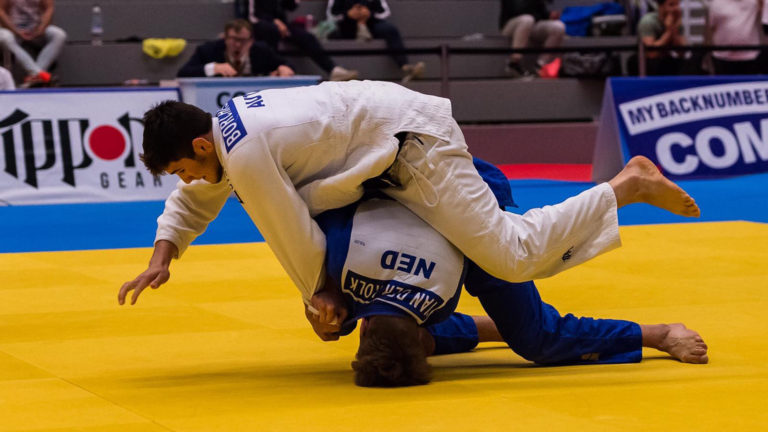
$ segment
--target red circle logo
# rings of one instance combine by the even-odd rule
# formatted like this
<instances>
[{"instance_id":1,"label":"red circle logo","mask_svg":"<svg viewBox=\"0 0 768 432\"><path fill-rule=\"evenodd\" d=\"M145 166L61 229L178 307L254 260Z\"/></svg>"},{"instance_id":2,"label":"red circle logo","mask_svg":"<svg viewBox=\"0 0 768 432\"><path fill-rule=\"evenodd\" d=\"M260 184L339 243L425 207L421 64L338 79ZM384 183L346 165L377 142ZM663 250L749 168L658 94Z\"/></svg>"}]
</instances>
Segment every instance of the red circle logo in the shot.
<instances>
[{"instance_id":1,"label":"red circle logo","mask_svg":"<svg viewBox=\"0 0 768 432\"><path fill-rule=\"evenodd\" d=\"M95 128L91 133L89 139L89 146L95 156L101 159L109 161L119 158L124 152L127 146L125 138L121 132L115 127L107 125L103 125Z\"/></svg>"}]
</instances>

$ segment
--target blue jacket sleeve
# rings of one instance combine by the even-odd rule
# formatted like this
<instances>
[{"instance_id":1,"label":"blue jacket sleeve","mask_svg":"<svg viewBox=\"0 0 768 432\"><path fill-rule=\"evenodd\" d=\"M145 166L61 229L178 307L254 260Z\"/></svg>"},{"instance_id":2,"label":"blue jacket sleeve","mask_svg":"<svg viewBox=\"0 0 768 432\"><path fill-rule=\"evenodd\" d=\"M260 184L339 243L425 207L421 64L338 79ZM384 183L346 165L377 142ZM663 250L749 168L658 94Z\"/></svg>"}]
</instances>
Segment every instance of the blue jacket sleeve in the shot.
<instances>
[{"instance_id":1,"label":"blue jacket sleeve","mask_svg":"<svg viewBox=\"0 0 768 432\"><path fill-rule=\"evenodd\" d=\"M426 329L434 339L435 345L434 355L468 352L475 348L479 341L477 326L474 321L470 316L459 313L453 313L448 319L439 323L426 327Z\"/></svg>"}]
</instances>

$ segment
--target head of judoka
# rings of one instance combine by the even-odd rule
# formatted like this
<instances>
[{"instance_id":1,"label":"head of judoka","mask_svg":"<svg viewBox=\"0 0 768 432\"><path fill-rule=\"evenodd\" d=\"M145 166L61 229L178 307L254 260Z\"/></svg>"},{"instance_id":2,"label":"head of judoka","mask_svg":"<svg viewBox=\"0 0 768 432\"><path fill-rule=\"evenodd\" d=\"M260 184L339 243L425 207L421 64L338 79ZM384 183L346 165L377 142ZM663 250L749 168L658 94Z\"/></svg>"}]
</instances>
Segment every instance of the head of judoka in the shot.
<instances>
[{"instance_id":1,"label":"head of judoka","mask_svg":"<svg viewBox=\"0 0 768 432\"><path fill-rule=\"evenodd\" d=\"M195 106L175 101L166 101L157 105L144 114L143 154L139 155L147 168L155 177L166 173L178 175L180 179L186 183L201 179L211 183L218 183L221 179L223 170L215 148L212 127L212 120L209 114Z\"/></svg>"},{"instance_id":2,"label":"head of judoka","mask_svg":"<svg viewBox=\"0 0 768 432\"><path fill-rule=\"evenodd\" d=\"M434 348L434 342L425 330L419 326L413 318L398 314L391 315L374 315L361 319L359 348L353 366L355 383L360 386L371 387L394 387L420 385L430 382L432 375L431 368L426 358Z\"/></svg>"}]
</instances>

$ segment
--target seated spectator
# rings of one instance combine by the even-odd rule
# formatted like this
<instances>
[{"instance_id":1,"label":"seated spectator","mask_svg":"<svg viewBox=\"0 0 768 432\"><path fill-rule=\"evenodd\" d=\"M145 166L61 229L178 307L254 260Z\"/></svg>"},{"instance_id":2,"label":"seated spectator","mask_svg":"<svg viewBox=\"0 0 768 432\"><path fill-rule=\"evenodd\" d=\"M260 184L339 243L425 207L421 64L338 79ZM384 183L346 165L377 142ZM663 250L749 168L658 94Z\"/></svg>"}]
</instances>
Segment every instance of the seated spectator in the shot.
<instances>
[{"instance_id":1,"label":"seated spectator","mask_svg":"<svg viewBox=\"0 0 768 432\"><path fill-rule=\"evenodd\" d=\"M715 45L759 45L761 37L760 18L760 11L761 5L756 1L724 0L713 0L709 6L707 34L708 43ZM714 70L716 74L736 75L745 74L759 74L761 68L758 60L759 50L739 51L712 51Z\"/></svg>"},{"instance_id":2,"label":"seated spectator","mask_svg":"<svg viewBox=\"0 0 768 432\"><path fill-rule=\"evenodd\" d=\"M650 12L643 16L638 24L638 35L645 47L681 47L687 44L686 39L679 33L682 22L682 14L679 0L658 0L658 12ZM646 75L678 75L685 66L685 60L679 51L646 51Z\"/></svg>"},{"instance_id":3,"label":"seated spectator","mask_svg":"<svg viewBox=\"0 0 768 432\"><path fill-rule=\"evenodd\" d=\"M54 0L0 0L0 34L0 47L4 47L10 51L27 73L24 83L24 87L51 83L51 75L48 70L59 55L64 45L67 35L61 28L51 25L54 9ZM42 46L42 49L35 60L21 45L25 43Z\"/></svg>"},{"instance_id":4,"label":"seated spectator","mask_svg":"<svg viewBox=\"0 0 768 432\"><path fill-rule=\"evenodd\" d=\"M762 25L763 35L768 36L768 0L762 0L762 16L761 21Z\"/></svg>"},{"instance_id":5,"label":"seated spectator","mask_svg":"<svg viewBox=\"0 0 768 432\"><path fill-rule=\"evenodd\" d=\"M329 18L337 22L338 29L329 37L339 39L356 39L362 41L373 39L384 39L388 48L393 51L393 58L403 73L403 83L422 77L425 71L425 62L409 63L402 38L397 27L385 20L391 13L386 0L328 0L327 13Z\"/></svg>"},{"instance_id":6,"label":"seated spectator","mask_svg":"<svg viewBox=\"0 0 768 432\"><path fill-rule=\"evenodd\" d=\"M180 77L190 77L219 76L226 77L267 75L282 77L289 77L294 75L293 69L269 47L265 43L253 40L253 34L251 25L247 20L237 19L225 24L225 38L207 42L197 47L193 55L177 74Z\"/></svg>"},{"instance_id":7,"label":"seated spectator","mask_svg":"<svg viewBox=\"0 0 768 432\"><path fill-rule=\"evenodd\" d=\"M565 24L559 20L560 11L549 11L544 0L501 0L500 28L502 35L511 38L511 48L527 48L531 39L540 43L546 48L560 47L565 34ZM509 75L516 78L532 74L521 66L523 55L520 53L512 53L508 61L506 70ZM554 60L555 56L550 53L543 53L537 58L536 67L537 71Z\"/></svg>"},{"instance_id":8,"label":"seated spectator","mask_svg":"<svg viewBox=\"0 0 768 432\"><path fill-rule=\"evenodd\" d=\"M6 68L0 67L0 91L7 90L15 90L15 84L13 78L11 74Z\"/></svg>"},{"instance_id":9,"label":"seated spectator","mask_svg":"<svg viewBox=\"0 0 768 432\"><path fill-rule=\"evenodd\" d=\"M768 41L768 0L762 0L762 14L761 22L762 28L761 41ZM768 70L768 45L764 44L758 59L760 63L761 73L766 73Z\"/></svg>"},{"instance_id":10,"label":"seated spectator","mask_svg":"<svg viewBox=\"0 0 768 432\"><path fill-rule=\"evenodd\" d=\"M274 51L278 50L278 42L282 39L296 46L302 51L310 56L313 61L328 74L331 81L343 81L356 79L358 75L357 70L349 70L337 65L327 54L315 36L309 32L303 24L293 23L287 25L287 20L285 10L295 10L297 6L297 0L248 0L248 19L253 25L255 40L264 40Z\"/></svg>"}]
</instances>

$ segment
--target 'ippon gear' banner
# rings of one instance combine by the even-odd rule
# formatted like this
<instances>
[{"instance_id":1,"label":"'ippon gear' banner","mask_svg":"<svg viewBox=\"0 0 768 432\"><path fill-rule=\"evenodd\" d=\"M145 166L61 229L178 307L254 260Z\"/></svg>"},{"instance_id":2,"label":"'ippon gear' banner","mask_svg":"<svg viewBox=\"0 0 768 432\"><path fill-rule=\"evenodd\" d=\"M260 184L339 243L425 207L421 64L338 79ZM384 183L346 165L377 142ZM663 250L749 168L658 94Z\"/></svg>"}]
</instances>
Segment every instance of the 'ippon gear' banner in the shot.
<instances>
[{"instance_id":1,"label":"'ippon gear' banner","mask_svg":"<svg viewBox=\"0 0 768 432\"><path fill-rule=\"evenodd\" d=\"M145 111L158 102L165 100L179 100L178 89L104 89L100 90L67 90L0 92L0 205L8 205L157 200L166 198L177 182L171 177L154 179L139 160L143 130L141 119Z\"/></svg>"},{"instance_id":2,"label":"'ippon gear' banner","mask_svg":"<svg viewBox=\"0 0 768 432\"><path fill-rule=\"evenodd\" d=\"M607 81L594 164L594 176L596 180L603 180L611 176L632 156L643 155L654 161L667 176L674 178L708 178L768 172L768 78L756 77L682 77L614 78Z\"/></svg>"}]
</instances>

